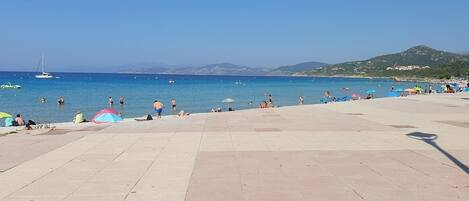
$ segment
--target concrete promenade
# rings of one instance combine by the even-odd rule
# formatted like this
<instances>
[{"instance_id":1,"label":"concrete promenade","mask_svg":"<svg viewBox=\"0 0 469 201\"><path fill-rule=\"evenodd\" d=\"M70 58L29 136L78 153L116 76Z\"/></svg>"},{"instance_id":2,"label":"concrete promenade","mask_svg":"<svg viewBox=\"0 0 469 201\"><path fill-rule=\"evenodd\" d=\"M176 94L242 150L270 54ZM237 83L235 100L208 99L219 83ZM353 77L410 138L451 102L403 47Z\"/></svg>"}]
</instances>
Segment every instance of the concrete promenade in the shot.
<instances>
[{"instance_id":1,"label":"concrete promenade","mask_svg":"<svg viewBox=\"0 0 469 201\"><path fill-rule=\"evenodd\" d=\"M403 201L469 201L469 100L469 93L408 96L404 98L388 98L321 105L311 105L284 107L272 109L256 109L222 113L198 114L182 119L172 118L142 122L133 121L107 125L93 126L85 124L78 127L68 124L59 125L55 132L30 134L20 133L0 137L0 201L89 201L314 201L355 201L366 200Z\"/></svg>"}]
</instances>

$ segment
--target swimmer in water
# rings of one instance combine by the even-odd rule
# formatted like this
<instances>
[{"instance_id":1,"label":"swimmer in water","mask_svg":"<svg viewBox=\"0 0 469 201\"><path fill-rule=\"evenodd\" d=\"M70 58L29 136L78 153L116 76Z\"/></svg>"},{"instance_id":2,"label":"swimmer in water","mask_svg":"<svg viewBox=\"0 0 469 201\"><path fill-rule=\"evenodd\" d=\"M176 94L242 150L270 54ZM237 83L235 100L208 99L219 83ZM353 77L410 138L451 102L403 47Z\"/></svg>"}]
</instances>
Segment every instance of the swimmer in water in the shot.
<instances>
[{"instance_id":1,"label":"swimmer in water","mask_svg":"<svg viewBox=\"0 0 469 201\"><path fill-rule=\"evenodd\" d=\"M121 106L125 104L125 100L124 96L120 96L119 101L119 102Z\"/></svg>"},{"instance_id":2,"label":"swimmer in water","mask_svg":"<svg viewBox=\"0 0 469 201\"><path fill-rule=\"evenodd\" d=\"M114 103L112 97L110 97L108 98L108 102L110 106L111 107L112 107Z\"/></svg>"}]
</instances>

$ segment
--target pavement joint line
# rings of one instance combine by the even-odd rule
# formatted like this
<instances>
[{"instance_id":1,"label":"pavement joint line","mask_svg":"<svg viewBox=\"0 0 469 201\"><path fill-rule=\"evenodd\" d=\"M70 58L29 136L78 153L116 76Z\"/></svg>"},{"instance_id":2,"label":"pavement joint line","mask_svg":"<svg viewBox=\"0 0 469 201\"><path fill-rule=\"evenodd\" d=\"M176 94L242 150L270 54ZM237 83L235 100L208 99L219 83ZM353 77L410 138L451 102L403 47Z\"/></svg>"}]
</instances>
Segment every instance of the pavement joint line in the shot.
<instances>
[{"instance_id":1,"label":"pavement joint line","mask_svg":"<svg viewBox=\"0 0 469 201\"><path fill-rule=\"evenodd\" d=\"M80 154L68 161L59 166L58 167L51 170L37 178L25 185L10 193L1 198L0 199L2 199L7 198L34 183L38 180L43 178L52 173L53 171L63 167L69 163L69 162L74 160L80 156L82 154ZM97 146L98 146L99 143L98 143L94 146L89 148L88 150L84 151L85 152ZM59 148L52 150L40 156L42 156L46 154L56 150L60 148L59 146ZM76 142L85 138L81 138L79 139L69 143L68 144ZM15 167L22 165L23 163L16 166ZM32 158L31 160L25 162L27 162L33 160ZM66 145L62 146L63 147ZM12 167L11 169L13 169Z\"/></svg>"},{"instance_id":2,"label":"pavement joint line","mask_svg":"<svg viewBox=\"0 0 469 201\"><path fill-rule=\"evenodd\" d=\"M325 171L332 175L339 180L340 180L340 182L350 190L354 192L360 199L365 200L366 200L364 196L357 190L351 186L351 185L346 182L345 181L343 178L338 176L332 172L328 170L321 165L319 165L320 168ZM314 157L312 157L314 161L318 164L320 164L320 163L316 157L315 155Z\"/></svg>"},{"instance_id":3,"label":"pavement joint line","mask_svg":"<svg viewBox=\"0 0 469 201\"><path fill-rule=\"evenodd\" d=\"M188 192L189 194L189 189L191 185L192 179L193 178L195 165L200 152L200 147L202 146L200 146L204 136L205 136L204 133L201 133L201 134L198 145L195 158L194 161L191 173L191 177L190 175L187 186L186 191L184 198L185 201L187 198Z\"/></svg>"},{"instance_id":4,"label":"pavement joint line","mask_svg":"<svg viewBox=\"0 0 469 201\"><path fill-rule=\"evenodd\" d=\"M109 164L101 169L102 170L96 171L96 173L91 176L86 180L82 183L87 183L98 174L108 167L112 165L112 163L109 163ZM138 137L140 138L135 139L135 141L120 153L111 161L113 161L124 153L130 147L136 143L142 136ZM67 199L81 188L83 186L80 186L75 189L75 190L71 192L66 196L62 199L63 201ZM114 135L110 140L114 138L119 135ZM100 145L102 143L101 141Z\"/></svg>"},{"instance_id":5,"label":"pavement joint line","mask_svg":"<svg viewBox=\"0 0 469 201\"><path fill-rule=\"evenodd\" d=\"M167 146L168 146L170 142L169 140L161 151L157 154L156 155L152 161L148 166L145 171L140 177L137 181L132 187L126 194L123 200L124 201L128 198L128 197L134 190L134 189L145 175L148 174L148 170L152 167L158 157L162 154L165 149L166 151ZM146 133L144 136L154 134L152 133ZM172 133L171 137L172 139L175 133Z\"/></svg>"}]
</instances>

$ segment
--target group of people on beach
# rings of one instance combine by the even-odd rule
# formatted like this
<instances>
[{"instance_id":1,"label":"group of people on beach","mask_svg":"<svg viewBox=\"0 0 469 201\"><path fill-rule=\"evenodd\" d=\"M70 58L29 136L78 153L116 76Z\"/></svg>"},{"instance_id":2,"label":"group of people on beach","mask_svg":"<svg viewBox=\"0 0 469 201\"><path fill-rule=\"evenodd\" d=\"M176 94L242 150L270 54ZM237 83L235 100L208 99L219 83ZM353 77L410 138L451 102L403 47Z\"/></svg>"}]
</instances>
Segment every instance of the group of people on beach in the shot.
<instances>
[{"instance_id":1,"label":"group of people on beach","mask_svg":"<svg viewBox=\"0 0 469 201\"><path fill-rule=\"evenodd\" d=\"M263 101L259 104L259 108L272 108L274 107L273 102L273 98L272 94L269 94L268 96L268 100Z\"/></svg>"},{"instance_id":2,"label":"group of people on beach","mask_svg":"<svg viewBox=\"0 0 469 201\"><path fill-rule=\"evenodd\" d=\"M14 119L10 118L6 118L5 121L5 126L26 126L24 127L28 130L31 130L33 125L37 125L35 124L37 123L32 120L25 121L22 115L18 113Z\"/></svg>"},{"instance_id":3,"label":"group of people on beach","mask_svg":"<svg viewBox=\"0 0 469 201\"><path fill-rule=\"evenodd\" d=\"M466 83L467 86L459 87L448 84L441 85L441 90L435 90L431 84L428 84L423 87L416 85L413 89L415 91L409 90L403 90L400 96L419 94L446 93L454 93L464 91L469 91L469 83ZM31 129L31 125L37 124L31 120L25 121L22 115L17 114L16 117L5 120L5 126L26 126L27 129ZM340 97L338 98L332 95L331 91L325 91L321 102L326 103L346 101L345 99ZM164 107L164 103L159 100L154 100L152 106L152 107L156 114L156 119L161 119ZM177 113L177 108L176 99L172 98L170 101L172 113L180 117L188 116L190 114L182 110ZM267 96L267 100L263 101L259 104L259 108L271 108L275 107L273 103L273 98L272 94L263 94ZM77 111L73 122L78 123L86 122L83 112ZM65 104L65 100L63 96L58 96L56 100L57 105L62 106ZM362 99L361 95L353 94L346 100L358 100ZM126 105L125 96L120 96L118 101L121 106ZM109 107L113 108L114 102L112 96L108 96L108 101ZM305 101L304 96L299 96L298 101L298 105L303 105ZM213 112L223 112L222 108L219 107L210 109ZM44 96L39 98L40 103L44 104L48 101ZM364 99L373 99L373 93L368 93ZM402 89L397 89L393 86L390 87L391 92L397 92ZM230 105L227 111L234 111ZM252 104L252 100L251 102L248 104Z\"/></svg>"},{"instance_id":4,"label":"group of people on beach","mask_svg":"<svg viewBox=\"0 0 469 201\"><path fill-rule=\"evenodd\" d=\"M171 106L171 110L173 114L177 114L177 116L182 117L188 116L191 115L183 110L177 112L177 105L176 98L175 100L174 98L170 100ZM159 100L155 100L153 103L153 109L155 110L157 118L160 119L161 119L162 113L164 108L164 104L160 101Z\"/></svg>"}]
</instances>

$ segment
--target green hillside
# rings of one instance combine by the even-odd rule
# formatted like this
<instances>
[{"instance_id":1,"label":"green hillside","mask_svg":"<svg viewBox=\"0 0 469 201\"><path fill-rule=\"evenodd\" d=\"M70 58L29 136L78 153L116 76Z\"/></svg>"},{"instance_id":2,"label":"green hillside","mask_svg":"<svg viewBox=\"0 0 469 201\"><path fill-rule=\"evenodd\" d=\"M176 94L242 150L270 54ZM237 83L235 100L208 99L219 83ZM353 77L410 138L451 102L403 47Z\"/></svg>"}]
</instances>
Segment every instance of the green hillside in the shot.
<instances>
[{"instance_id":1,"label":"green hillside","mask_svg":"<svg viewBox=\"0 0 469 201\"><path fill-rule=\"evenodd\" d=\"M341 63L333 65L316 70L305 72L305 74L312 75L352 75L375 76L406 76L429 77L434 77L457 76L465 74L469 65L469 57L462 55L438 50L425 46L416 46L402 52L398 53L379 56L366 60ZM391 69L401 67L402 66L412 66L427 67L424 69L401 70Z\"/></svg>"}]
</instances>

